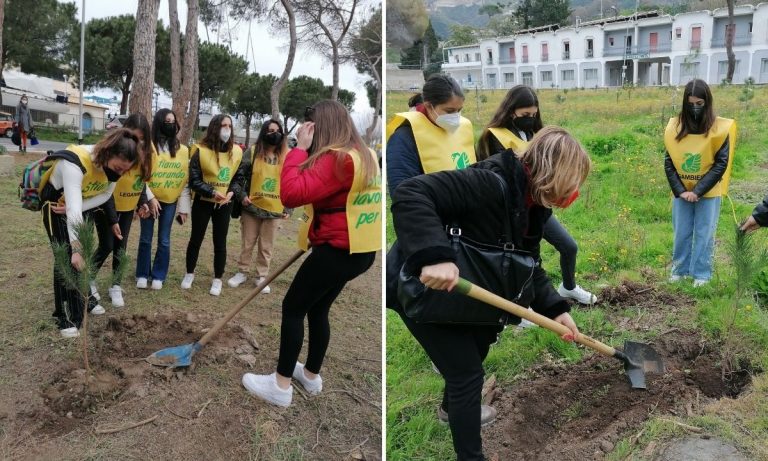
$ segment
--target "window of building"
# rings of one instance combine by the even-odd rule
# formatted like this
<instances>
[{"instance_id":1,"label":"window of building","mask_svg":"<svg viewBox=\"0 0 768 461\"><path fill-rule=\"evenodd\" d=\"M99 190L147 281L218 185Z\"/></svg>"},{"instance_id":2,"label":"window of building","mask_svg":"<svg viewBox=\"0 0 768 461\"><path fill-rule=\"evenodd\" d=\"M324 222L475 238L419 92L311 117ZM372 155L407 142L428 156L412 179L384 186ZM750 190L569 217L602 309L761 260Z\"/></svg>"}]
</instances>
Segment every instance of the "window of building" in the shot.
<instances>
[{"instance_id":1,"label":"window of building","mask_svg":"<svg viewBox=\"0 0 768 461\"><path fill-rule=\"evenodd\" d=\"M761 71L760 69L761 74L768 74L768 58L763 58L761 61Z\"/></svg>"},{"instance_id":2,"label":"window of building","mask_svg":"<svg viewBox=\"0 0 768 461\"><path fill-rule=\"evenodd\" d=\"M467 52L465 55L465 61L463 62L470 62L470 56Z\"/></svg>"},{"instance_id":3,"label":"window of building","mask_svg":"<svg viewBox=\"0 0 768 461\"><path fill-rule=\"evenodd\" d=\"M747 24L749 25L748 29L749 33L752 33L753 29L753 24L754 23L750 22Z\"/></svg>"},{"instance_id":4,"label":"window of building","mask_svg":"<svg viewBox=\"0 0 768 461\"><path fill-rule=\"evenodd\" d=\"M455 59L455 63L459 63L460 62L460 58L459 55L455 55L454 57Z\"/></svg>"},{"instance_id":5,"label":"window of building","mask_svg":"<svg viewBox=\"0 0 768 461\"><path fill-rule=\"evenodd\" d=\"M468 74L467 75L467 82L471 83L472 81L472 74L470 73Z\"/></svg>"},{"instance_id":6,"label":"window of building","mask_svg":"<svg viewBox=\"0 0 768 461\"><path fill-rule=\"evenodd\" d=\"M487 63L489 64L493 64L493 54L491 49L487 49Z\"/></svg>"},{"instance_id":7,"label":"window of building","mask_svg":"<svg viewBox=\"0 0 768 461\"><path fill-rule=\"evenodd\" d=\"M514 73L504 73L504 79L505 83L514 83L515 79L515 77Z\"/></svg>"},{"instance_id":8,"label":"window of building","mask_svg":"<svg viewBox=\"0 0 768 461\"><path fill-rule=\"evenodd\" d=\"M548 44L546 43L542 43L541 46L541 60L545 62L548 61Z\"/></svg>"},{"instance_id":9,"label":"window of building","mask_svg":"<svg viewBox=\"0 0 768 461\"><path fill-rule=\"evenodd\" d=\"M609 46L614 46L614 39L613 37L609 37Z\"/></svg>"},{"instance_id":10,"label":"window of building","mask_svg":"<svg viewBox=\"0 0 768 461\"><path fill-rule=\"evenodd\" d=\"M481 61L481 56L479 52L475 53L475 61Z\"/></svg>"},{"instance_id":11,"label":"window of building","mask_svg":"<svg viewBox=\"0 0 768 461\"><path fill-rule=\"evenodd\" d=\"M563 44L563 59L565 60L569 60L570 58L570 45L569 41L564 41Z\"/></svg>"},{"instance_id":12,"label":"window of building","mask_svg":"<svg viewBox=\"0 0 768 461\"><path fill-rule=\"evenodd\" d=\"M598 69L584 69L584 80L587 81L593 81L597 80L598 76Z\"/></svg>"},{"instance_id":13,"label":"window of building","mask_svg":"<svg viewBox=\"0 0 768 461\"><path fill-rule=\"evenodd\" d=\"M548 83L552 82L552 71L541 71L541 79L542 83Z\"/></svg>"},{"instance_id":14,"label":"window of building","mask_svg":"<svg viewBox=\"0 0 768 461\"><path fill-rule=\"evenodd\" d=\"M533 73L531 72L522 72L521 75L522 80L522 84L530 86L533 86Z\"/></svg>"},{"instance_id":15,"label":"window of building","mask_svg":"<svg viewBox=\"0 0 768 461\"><path fill-rule=\"evenodd\" d=\"M691 78L699 76L699 62L694 62L692 63L681 63L680 74L681 72L681 77L686 78Z\"/></svg>"},{"instance_id":16,"label":"window of building","mask_svg":"<svg viewBox=\"0 0 768 461\"><path fill-rule=\"evenodd\" d=\"M588 38L586 41L586 57L591 59L594 55L594 43L592 38Z\"/></svg>"},{"instance_id":17,"label":"window of building","mask_svg":"<svg viewBox=\"0 0 768 461\"><path fill-rule=\"evenodd\" d=\"M523 63L527 63L528 61L528 46L526 45L522 45L522 61Z\"/></svg>"},{"instance_id":18,"label":"window of building","mask_svg":"<svg viewBox=\"0 0 768 461\"><path fill-rule=\"evenodd\" d=\"M682 29L681 27L677 27L675 30L675 38L677 39L681 39L682 35Z\"/></svg>"},{"instance_id":19,"label":"window of building","mask_svg":"<svg viewBox=\"0 0 768 461\"><path fill-rule=\"evenodd\" d=\"M573 70L563 70L562 73L562 81L571 81L575 80L575 71Z\"/></svg>"},{"instance_id":20,"label":"window of building","mask_svg":"<svg viewBox=\"0 0 768 461\"><path fill-rule=\"evenodd\" d=\"M719 61L718 64L718 77L723 77L727 75L728 63L727 59L724 61ZM740 60L736 60L735 63L734 71L734 75L735 75L739 74Z\"/></svg>"}]
</instances>

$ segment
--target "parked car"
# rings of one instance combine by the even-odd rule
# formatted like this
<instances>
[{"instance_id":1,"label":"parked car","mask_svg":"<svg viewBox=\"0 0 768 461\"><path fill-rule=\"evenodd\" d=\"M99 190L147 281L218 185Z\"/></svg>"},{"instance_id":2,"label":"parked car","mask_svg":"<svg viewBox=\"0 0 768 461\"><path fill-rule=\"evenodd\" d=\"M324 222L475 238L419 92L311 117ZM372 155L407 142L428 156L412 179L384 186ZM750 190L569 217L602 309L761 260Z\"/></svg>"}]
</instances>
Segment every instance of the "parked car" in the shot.
<instances>
[{"instance_id":1,"label":"parked car","mask_svg":"<svg viewBox=\"0 0 768 461\"><path fill-rule=\"evenodd\" d=\"M107 124L105 125L105 129L109 130L110 129L118 128L122 127L128 117L127 113L122 115L118 115L109 120Z\"/></svg>"},{"instance_id":2,"label":"parked car","mask_svg":"<svg viewBox=\"0 0 768 461\"><path fill-rule=\"evenodd\" d=\"M14 117L12 114L4 112L0 112L0 133L6 137L10 139L13 133L13 128L15 124Z\"/></svg>"}]
</instances>

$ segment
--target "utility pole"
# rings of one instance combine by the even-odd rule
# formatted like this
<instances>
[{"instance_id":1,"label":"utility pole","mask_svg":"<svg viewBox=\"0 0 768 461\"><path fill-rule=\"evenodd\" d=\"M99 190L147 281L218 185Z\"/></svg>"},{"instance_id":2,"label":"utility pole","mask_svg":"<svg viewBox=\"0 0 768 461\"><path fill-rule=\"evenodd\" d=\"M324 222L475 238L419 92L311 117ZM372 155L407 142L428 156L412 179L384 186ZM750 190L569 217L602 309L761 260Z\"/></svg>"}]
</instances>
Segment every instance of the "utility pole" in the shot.
<instances>
[{"instance_id":1,"label":"utility pole","mask_svg":"<svg viewBox=\"0 0 768 461\"><path fill-rule=\"evenodd\" d=\"M85 0L82 0L82 9L81 32L80 55L80 60L79 97L79 121L78 144L83 144L83 100L84 78L84 51L85 29Z\"/></svg>"}]
</instances>

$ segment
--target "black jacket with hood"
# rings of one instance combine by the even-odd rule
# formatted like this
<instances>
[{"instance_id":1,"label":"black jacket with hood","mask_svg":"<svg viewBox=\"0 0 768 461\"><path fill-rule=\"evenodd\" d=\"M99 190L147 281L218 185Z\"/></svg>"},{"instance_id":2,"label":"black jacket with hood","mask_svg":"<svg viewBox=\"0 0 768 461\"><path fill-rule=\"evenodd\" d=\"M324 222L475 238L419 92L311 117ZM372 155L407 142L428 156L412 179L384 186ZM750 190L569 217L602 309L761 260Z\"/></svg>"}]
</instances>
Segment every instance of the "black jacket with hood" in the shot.
<instances>
[{"instance_id":1,"label":"black jacket with hood","mask_svg":"<svg viewBox=\"0 0 768 461\"><path fill-rule=\"evenodd\" d=\"M477 242L497 245L508 240L504 235L505 213L509 214L513 232L512 240L518 248L531 252L540 262L540 245L544 224L552 213L551 209L536 205L526 206L528 178L522 164L511 150L490 157L463 170L447 171L418 176L402 182L392 196L392 213L400 254L392 260L405 261L405 271L418 274L423 266L444 262L455 262L455 254L445 230L447 222L455 222L461 227L463 235ZM530 306L535 311L551 319L570 310L569 304L556 293L548 276L539 263L534 274L535 297ZM388 285L386 306L398 310L402 309L392 295L392 288ZM495 173L506 180L508 187L507 204ZM388 257L387 279L397 278L398 268L390 266Z\"/></svg>"}]
</instances>

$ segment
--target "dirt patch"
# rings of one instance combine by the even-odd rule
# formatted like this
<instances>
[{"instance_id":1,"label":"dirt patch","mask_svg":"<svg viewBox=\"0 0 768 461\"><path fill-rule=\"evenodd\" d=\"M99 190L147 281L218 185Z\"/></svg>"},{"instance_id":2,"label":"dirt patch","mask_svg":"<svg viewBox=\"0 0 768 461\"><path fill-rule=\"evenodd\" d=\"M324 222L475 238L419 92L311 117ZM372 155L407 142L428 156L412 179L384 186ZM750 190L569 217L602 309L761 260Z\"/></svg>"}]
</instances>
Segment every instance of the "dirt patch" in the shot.
<instances>
[{"instance_id":1,"label":"dirt patch","mask_svg":"<svg viewBox=\"0 0 768 461\"><path fill-rule=\"evenodd\" d=\"M691 298L685 295L671 293L661 290L655 286L640 282L625 280L616 286L605 288L599 295L600 304L604 307L609 306L619 308L634 307L645 308L652 307L657 309L662 306L675 308L682 307L690 307L696 302Z\"/></svg>"},{"instance_id":2,"label":"dirt patch","mask_svg":"<svg viewBox=\"0 0 768 461\"><path fill-rule=\"evenodd\" d=\"M730 381L722 382L718 352L703 342L698 333L691 331L678 331L659 338L653 345L662 356L667 370L665 374L647 374L648 390L632 390L618 360L594 355L574 365L545 365L534 370L532 380L517 384L513 390L502 395L494 405L499 411L499 421L484 432L485 450L488 455L499 453L499 460L529 460L551 458L554 454L558 460L601 459L605 452L610 452L619 439L634 431L645 421L655 415L679 415L692 414L705 399L737 395L749 382L749 375L745 373L737 375Z\"/></svg>"}]
</instances>

